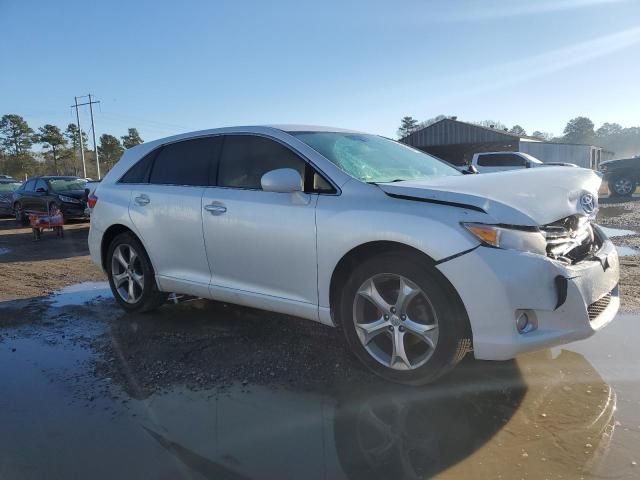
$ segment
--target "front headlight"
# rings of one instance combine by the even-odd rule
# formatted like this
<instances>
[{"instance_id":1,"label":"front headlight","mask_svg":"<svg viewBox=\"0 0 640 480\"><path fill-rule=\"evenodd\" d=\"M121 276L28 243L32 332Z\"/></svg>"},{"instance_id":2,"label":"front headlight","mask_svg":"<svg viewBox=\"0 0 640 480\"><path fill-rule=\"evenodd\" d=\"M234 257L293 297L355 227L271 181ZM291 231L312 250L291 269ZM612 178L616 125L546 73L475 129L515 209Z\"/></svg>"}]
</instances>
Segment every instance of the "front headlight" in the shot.
<instances>
[{"instance_id":1,"label":"front headlight","mask_svg":"<svg viewBox=\"0 0 640 480\"><path fill-rule=\"evenodd\" d=\"M67 203L74 203L78 204L81 202L77 199L72 197L70 197L63 195L59 195L60 200Z\"/></svg>"},{"instance_id":2,"label":"front headlight","mask_svg":"<svg viewBox=\"0 0 640 480\"><path fill-rule=\"evenodd\" d=\"M475 223L463 223L464 227L478 239L483 243L490 246L503 249L509 249L534 253L542 255L546 255L546 248L547 244L545 236L539 231L525 230L500 226Z\"/></svg>"}]
</instances>

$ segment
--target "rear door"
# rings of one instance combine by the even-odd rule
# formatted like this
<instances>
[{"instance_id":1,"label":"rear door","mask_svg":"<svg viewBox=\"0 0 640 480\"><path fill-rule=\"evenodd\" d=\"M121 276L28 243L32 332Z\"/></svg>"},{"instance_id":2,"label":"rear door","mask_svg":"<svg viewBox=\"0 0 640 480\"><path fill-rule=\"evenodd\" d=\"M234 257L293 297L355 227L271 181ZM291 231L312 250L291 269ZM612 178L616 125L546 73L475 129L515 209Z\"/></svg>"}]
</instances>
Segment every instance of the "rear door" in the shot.
<instances>
[{"instance_id":1,"label":"rear door","mask_svg":"<svg viewBox=\"0 0 640 480\"><path fill-rule=\"evenodd\" d=\"M317 309L317 272L315 206L317 202L317 194L267 192L262 190L260 182L263 173L280 168L294 168L305 178L307 165L301 157L284 145L270 138L244 134L226 136L219 166L217 185L206 189L202 202L205 243L211 270L212 297L244 304L247 292L253 294L254 305L304 316Z\"/></svg>"},{"instance_id":2,"label":"rear door","mask_svg":"<svg viewBox=\"0 0 640 480\"><path fill-rule=\"evenodd\" d=\"M221 141L218 137L205 137L181 141L163 146L160 150L153 152L129 171L135 173L136 168L149 177L147 183L133 184L129 210L130 217L141 237L154 266L161 289L203 296L208 294L208 286L211 275L205 249L202 227L202 197L205 187L209 182L209 175ZM122 179L128 183L127 173Z\"/></svg>"}]
</instances>

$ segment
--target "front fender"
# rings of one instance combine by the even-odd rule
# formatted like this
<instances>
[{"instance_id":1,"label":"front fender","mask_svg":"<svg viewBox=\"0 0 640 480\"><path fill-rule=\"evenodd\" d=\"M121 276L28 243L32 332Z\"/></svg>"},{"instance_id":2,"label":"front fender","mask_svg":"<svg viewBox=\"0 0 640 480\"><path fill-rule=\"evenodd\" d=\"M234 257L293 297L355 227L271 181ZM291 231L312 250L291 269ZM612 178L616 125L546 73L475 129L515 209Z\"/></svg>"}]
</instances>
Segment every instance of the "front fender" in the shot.
<instances>
[{"instance_id":1,"label":"front fender","mask_svg":"<svg viewBox=\"0 0 640 480\"><path fill-rule=\"evenodd\" d=\"M316 212L317 232L318 282L319 304L321 309L330 307L330 284L333 273L340 260L352 250L357 247L371 242L382 241L394 242L417 249L437 262L476 247L480 243L460 226L460 222L487 220L487 215L459 208L391 198L383 194L380 198L374 195L364 200L360 197L349 198L348 193L340 196L320 196Z\"/></svg>"}]
</instances>

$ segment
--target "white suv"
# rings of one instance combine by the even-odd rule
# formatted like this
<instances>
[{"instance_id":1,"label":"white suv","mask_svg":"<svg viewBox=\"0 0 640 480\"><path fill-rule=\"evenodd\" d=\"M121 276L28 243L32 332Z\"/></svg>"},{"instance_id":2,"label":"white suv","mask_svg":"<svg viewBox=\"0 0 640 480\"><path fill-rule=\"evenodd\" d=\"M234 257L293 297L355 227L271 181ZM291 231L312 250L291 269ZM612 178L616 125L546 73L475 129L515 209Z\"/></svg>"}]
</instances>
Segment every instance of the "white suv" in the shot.
<instances>
[{"instance_id":1,"label":"white suv","mask_svg":"<svg viewBox=\"0 0 640 480\"><path fill-rule=\"evenodd\" d=\"M565 167L505 172L500 175L464 175L448 164L412 148L378 136L337 129L299 126L226 128L189 133L140 145L127 151L90 198L92 214L89 242L92 259L106 271L116 300L127 311L149 311L161 305L170 291L284 313L339 327L356 356L373 371L389 380L416 385L432 381L457 363L470 350L479 359L509 359L520 353L588 337L612 320L618 308L618 258L614 246L591 220L595 216L600 176L589 170Z\"/></svg>"}]
</instances>

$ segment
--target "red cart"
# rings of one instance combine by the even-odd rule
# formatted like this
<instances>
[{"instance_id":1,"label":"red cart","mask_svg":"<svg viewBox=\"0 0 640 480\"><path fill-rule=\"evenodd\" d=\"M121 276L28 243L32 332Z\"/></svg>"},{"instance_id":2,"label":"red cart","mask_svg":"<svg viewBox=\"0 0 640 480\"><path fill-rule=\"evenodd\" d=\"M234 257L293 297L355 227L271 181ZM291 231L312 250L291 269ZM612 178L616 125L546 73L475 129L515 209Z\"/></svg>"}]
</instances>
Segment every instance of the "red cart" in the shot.
<instances>
[{"instance_id":1,"label":"red cart","mask_svg":"<svg viewBox=\"0 0 640 480\"><path fill-rule=\"evenodd\" d=\"M29 220L35 240L40 240L43 231L48 230L55 232L56 237L64 237L64 232L63 228L64 222L62 213L57 209L47 213L42 214L38 213L33 213L29 215Z\"/></svg>"}]
</instances>

